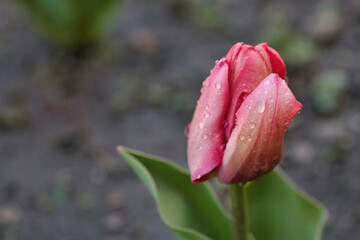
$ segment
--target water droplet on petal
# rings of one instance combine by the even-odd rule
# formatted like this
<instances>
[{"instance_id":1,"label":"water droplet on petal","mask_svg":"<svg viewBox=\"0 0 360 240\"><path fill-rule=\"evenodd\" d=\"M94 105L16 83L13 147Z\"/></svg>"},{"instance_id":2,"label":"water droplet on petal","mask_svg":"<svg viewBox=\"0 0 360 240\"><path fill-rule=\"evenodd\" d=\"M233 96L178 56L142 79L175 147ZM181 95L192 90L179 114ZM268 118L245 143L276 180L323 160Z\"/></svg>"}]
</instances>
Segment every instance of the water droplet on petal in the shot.
<instances>
[{"instance_id":1,"label":"water droplet on petal","mask_svg":"<svg viewBox=\"0 0 360 240\"><path fill-rule=\"evenodd\" d=\"M220 150L224 150L226 145L224 144L223 144L220 146Z\"/></svg>"},{"instance_id":2,"label":"water droplet on petal","mask_svg":"<svg viewBox=\"0 0 360 240\"><path fill-rule=\"evenodd\" d=\"M226 127L228 126L228 121L226 120L224 121L223 122L223 126Z\"/></svg>"},{"instance_id":3,"label":"water droplet on petal","mask_svg":"<svg viewBox=\"0 0 360 240\"><path fill-rule=\"evenodd\" d=\"M219 82L218 83L217 82L215 86L216 88L217 89L221 89L221 83Z\"/></svg>"},{"instance_id":4,"label":"water droplet on petal","mask_svg":"<svg viewBox=\"0 0 360 240\"><path fill-rule=\"evenodd\" d=\"M209 137L205 134L203 136L204 141L205 140Z\"/></svg>"},{"instance_id":5,"label":"water droplet on petal","mask_svg":"<svg viewBox=\"0 0 360 240\"><path fill-rule=\"evenodd\" d=\"M204 148L201 146L199 146L198 149L201 150Z\"/></svg>"},{"instance_id":6,"label":"water droplet on petal","mask_svg":"<svg viewBox=\"0 0 360 240\"><path fill-rule=\"evenodd\" d=\"M205 112L207 113L204 114L205 118L209 118L210 114L209 116L209 113Z\"/></svg>"},{"instance_id":7,"label":"water droplet on petal","mask_svg":"<svg viewBox=\"0 0 360 240\"><path fill-rule=\"evenodd\" d=\"M203 87L205 87L209 86L209 78L208 76L205 80L204 82L203 80Z\"/></svg>"},{"instance_id":8,"label":"water droplet on petal","mask_svg":"<svg viewBox=\"0 0 360 240\"><path fill-rule=\"evenodd\" d=\"M199 128L202 129L204 127L204 123L202 122L199 123Z\"/></svg>"},{"instance_id":9,"label":"water droplet on petal","mask_svg":"<svg viewBox=\"0 0 360 240\"><path fill-rule=\"evenodd\" d=\"M264 82L265 85L269 85L269 80L267 78Z\"/></svg>"},{"instance_id":10,"label":"water droplet on petal","mask_svg":"<svg viewBox=\"0 0 360 240\"><path fill-rule=\"evenodd\" d=\"M215 64L218 64L219 62L219 60L217 60L216 59Z\"/></svg>"},{"instance_id":11,"label":"water droplet on petal","mask_svg":"<svg viewBox=\"0 0 360 240\"><path fill-rule=\"evenodd\" d=\"M248 141L249 143L252 139L251 136L248 136Z\"/></svg>"},{"instance_id":12,"label":"water droplet on petal","mask_svg":"<svg viewBox=\"0 0 360 240\"><path fill-rule=\"evenodd\" d=\"M258 111L259 113L263 113L265 110L265 101L263 100L262 99L258 105Z\"/></svg>"},{"instance_id":13,"label":"water droplet on petal","mask_svg":"<svg viewBox=\"0 0 360 240\"><path fill-rule=\"evenodd\" d=\"M242 142L245 138L245 136L241 134L240 133L239 138Z\"/></svg>"},{"instance_id":14,"label":"water droplet on petal","mask_svg":"<svg viewBox=\"0 0 360 240\"><path fill-rule=\"evenodd\" d=\"M208 110L209 110L209 105L206 105L205 109Z\"/></svg>"},{"instance_id":15,"label":"water droplet on petal","mask_svg":"<svg viewBox=\"0 0 360 240\"><path fill-rule=\"evenodd\" d=\"M255 127L255 126L254 122L250 122L249 127L251 128L249 129L254 129Z\"/></svg>"}]
</instances>

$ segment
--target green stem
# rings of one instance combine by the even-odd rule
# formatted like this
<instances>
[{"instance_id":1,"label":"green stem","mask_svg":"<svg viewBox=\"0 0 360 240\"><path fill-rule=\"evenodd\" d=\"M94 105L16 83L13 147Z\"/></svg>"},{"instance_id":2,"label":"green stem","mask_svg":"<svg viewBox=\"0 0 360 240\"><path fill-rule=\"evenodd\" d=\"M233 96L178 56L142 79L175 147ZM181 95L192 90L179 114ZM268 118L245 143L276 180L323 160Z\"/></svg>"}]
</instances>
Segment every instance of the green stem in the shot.
<instances>
[{"instance_id":1,"label":"green stem","mask_svg":"<svg viewBox=\"0 0 360 240\"><path fill-rule=\"evenodd\" d=\"M233 231L234 235L234 240L248 240L248 223L247 218L246 207L245 184L240 183L237 183L229 185L231 202L232 206Z\"/></svg>"}]
</instances>

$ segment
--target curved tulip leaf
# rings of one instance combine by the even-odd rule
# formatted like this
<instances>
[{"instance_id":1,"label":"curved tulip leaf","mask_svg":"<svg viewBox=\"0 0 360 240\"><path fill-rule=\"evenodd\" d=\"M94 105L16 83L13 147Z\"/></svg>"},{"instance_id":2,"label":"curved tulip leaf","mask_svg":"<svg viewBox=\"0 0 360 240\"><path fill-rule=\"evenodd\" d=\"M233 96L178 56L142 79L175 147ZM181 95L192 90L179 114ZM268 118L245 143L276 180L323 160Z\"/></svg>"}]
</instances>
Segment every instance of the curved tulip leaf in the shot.
<instances>
[{"instance_id":1,"label":"curved tulip leaf","mask_svg":"<svg viewBox=\"0 0 360 240\"><path fill-rule=\"evenodd\" d=\"M220 205L208 183L192 184L190 180L190 175L184 170L165 160L122 147L119 147L119 152L151 192L157 204L161 218L167 226L171 228L180 239L185 240L232 240L231 222L228 216ZM324 224L327 218L327 213L326 209L313 200L293 184L278 167L276 170L250 183L246 188L247 202L251 240L320 240Z\"/></svg>"},{"instance_id":2,"label":"curved tulip leaf","mask_svg":"<svg viewBox=\"0 0 360 240\"><path fill-rule=\"evenodd\" d=\"M246 190L247 194L248 212L250 224L250 230L257 240L320 240L322 232L327 216L327 210L316 202L295 186L287 176L278 168L276 170L250 183Z\"/></svg>"},{"instance_id":3,"label":"curved tulip leaf","mask_svg":"<svg viewBox=\"0 0 360 240\"><path fill-rule=\"evenodd\" d=\"M156 202L161 217L167 226L171 228L178 237L183 240L232 240L231 221L219 203L209 184L192 184L190 180L190 175L182 169L167 161L141 153L121 147L117 149L130 166L149 189Z\"/></svg>"}]
</instances>

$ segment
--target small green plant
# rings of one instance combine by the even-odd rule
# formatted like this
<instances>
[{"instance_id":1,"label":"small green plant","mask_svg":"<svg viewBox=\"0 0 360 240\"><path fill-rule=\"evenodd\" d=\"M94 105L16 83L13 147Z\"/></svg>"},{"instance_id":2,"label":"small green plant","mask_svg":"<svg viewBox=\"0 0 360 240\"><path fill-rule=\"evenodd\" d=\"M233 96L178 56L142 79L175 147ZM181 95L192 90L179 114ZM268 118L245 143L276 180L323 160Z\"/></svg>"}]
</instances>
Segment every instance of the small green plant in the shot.
<instances>
[{"instance_id":1,"label":"small green plant","mask_svg":"<svg viewBox=\"0 0 360 240\"><path fill-rule=\"evenodd\" d=\"M18 0L31 17L38 28L57 44L72 48L76 48L93 44L103 36L111 26L111 21L114 17L117 4L121 4L123 0Z\"/></svg>"}]
</instances>

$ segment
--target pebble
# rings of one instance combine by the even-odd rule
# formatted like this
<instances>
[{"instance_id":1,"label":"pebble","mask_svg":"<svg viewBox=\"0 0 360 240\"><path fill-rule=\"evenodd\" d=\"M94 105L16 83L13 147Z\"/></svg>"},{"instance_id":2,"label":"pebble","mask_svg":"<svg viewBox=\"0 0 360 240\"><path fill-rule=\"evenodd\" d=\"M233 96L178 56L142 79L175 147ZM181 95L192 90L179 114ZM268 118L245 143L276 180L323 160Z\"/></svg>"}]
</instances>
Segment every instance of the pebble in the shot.
<instances>
[{"instance_id":1,"label":"pebble","mask_svg":"<svg viewBox=\"0 0 360 240\"><path fill-rule=\"evenodd\" d=\"M333 8L329 9L325 9L318 12L309 23L308 27L310 35L317 41L321 43L326 43L330 42L336 38L340 34L343 29L345 24L344 17L337 8Z\"/></svg>"},{"instance_id":2,"label":"pebble","mask_svg":"<svg viewBox=\"0 0 360 240\"><path fill-rule=\"evenodd\" d=\"M12 204L8 204L0 206L0 226L5 226L18 222L21 218L21 212L20 208L16 205Z\"/></svg>"},{"instance_id":3,"label":"pebble","mask_svg":"<svg viewBox=\"0 0 360 240\"><path fill-rule=\"evenodd\" d=\"M314 152L314 150L313 146L310 142L304 141L300 141L295 143L294 144L292 147L292 154L295 160L301 163L305 164L310 163L313 159L315 150Z\"/></svg>"},{"instance_id":4,"label":"pebble","mask_svg":"<svg viewBox=\"0 0 360 240\"><path fill-rule=\"evenodd\" d=\"M108 233L116 233L120 231L123 227L125 222L121 214L117 213L113 213L105 217L104 221L104 225L105 229Z\"/></svg>"},{"instance_id":5,"label":"pebble","mask_svg":"<svg viewBox=\"0 0 360 240\"><path fill-rule=\"evenodd\" d=\"M110 211L115 211L119 210L124 207L124 200L122 194L119 192L112 192L114 193L109 194L106 199L106 204Z\"/></svg>"},{"instance_id":6,"label":"pebble","mask_svg":"<svg viewBox=\"0 0 360 240\"><path fill-rule=\"evenodd\" d=\"M159 46L159 39L157 35L152 31L144 29L140 30L138 30L132 34L129 45L132 50L139 55L149 57L153 56L158 52Z\"/></svg>"}]
</instances>

